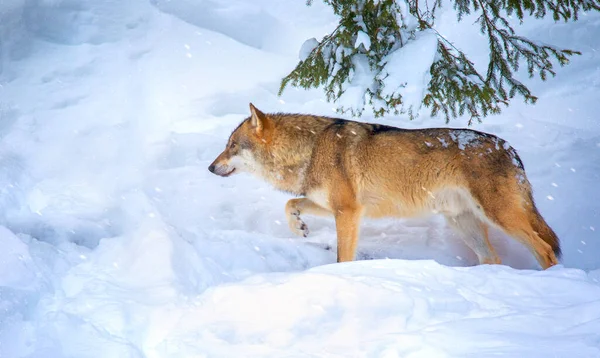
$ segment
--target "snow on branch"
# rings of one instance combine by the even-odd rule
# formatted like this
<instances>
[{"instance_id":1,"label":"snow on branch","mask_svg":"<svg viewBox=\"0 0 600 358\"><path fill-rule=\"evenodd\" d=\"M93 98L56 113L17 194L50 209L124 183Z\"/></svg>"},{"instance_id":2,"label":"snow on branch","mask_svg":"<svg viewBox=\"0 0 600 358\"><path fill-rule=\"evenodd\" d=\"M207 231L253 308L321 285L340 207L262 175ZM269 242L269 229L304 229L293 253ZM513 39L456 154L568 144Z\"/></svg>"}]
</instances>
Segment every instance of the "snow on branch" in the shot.
<instances>
[{"instance_id":1,"label":"snow on branch","mask_svg":"<svg viewBox=\"0 0 600 358\"><path fill-rule=\"evenodd\" d=\"M554 64L564 65L569 62L569 57L579 52L536 42L517 34L507 19L514 13L521 22L525 15L543 17L550 12L554 19L576 20L580 11L600 10L600 0L452 0L459 22L465 14L476 13L480 31L487 37L489 44L489 60L486 74L479 73L467 56L434 28L437 10L441 5L441 0L322 0L331 6L340 19L337 28L319 41L313 38L304 43L300 52L300 61L292 72L282 79L279 94L289 85L306 88L323 88L328 101L336 103L338 112L360 116L368 106L377 115L407 113L412 120L423 106L428 107L433 115L442 114L448 122L451 118L468 114L472 121L501 111L517 93L527 103L535 103L537 99L524 84L515 77L521 64L526 64L528 74L546 80L548 74L555 75Z\"/></svg>"}]
</instances>

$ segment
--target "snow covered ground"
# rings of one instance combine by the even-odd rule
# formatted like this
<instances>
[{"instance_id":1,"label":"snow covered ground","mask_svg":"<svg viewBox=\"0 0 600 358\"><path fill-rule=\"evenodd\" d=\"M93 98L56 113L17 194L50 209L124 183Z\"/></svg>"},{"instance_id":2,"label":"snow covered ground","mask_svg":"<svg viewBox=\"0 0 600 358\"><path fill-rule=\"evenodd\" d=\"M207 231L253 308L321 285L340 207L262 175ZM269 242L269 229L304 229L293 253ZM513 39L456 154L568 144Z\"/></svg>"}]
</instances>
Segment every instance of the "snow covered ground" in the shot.
<instances>
[{"instance_id":1,"label":"snow covered ground","mask_svg":"<svg viewBox=\"0 0 600 358\"><path fill-rule=\"evenodd\" d=\"M247 114L250 100L262 110L334 114L320 91L287 90L281 98L276 96L280 78L295 66L303 40L323 35L337 24L329 9L318 1L306 8L304 1L284 0L164 0L3 0L0 9L0 357L334 357L452 357L487 356L528 357L600 357L600 101L600 15L582 13L579 23L566 25L539 20L523 29L525 36L584 51L548 82L527 81L541 100L533 107L516 102L501 114L473 127L502 136L519 150L530 178L540 210L563 242L563 264L541 272L528 251L496 231L492 237L506 266L474 266L476 258L439 217L411 220L381 220L364 222L357 263L335 264L333 220L305 217L312 233L308 239L295 238L287 228L283 208L288 196L247 175L219 178L205 169L224 146L230 132ZM468 19L456 27L450 12L442 17L438 29L482 64L486 55L484 41ZM406 127L445 126L443 120L421 117L414 122L391 117L378 121ZM449 124L464 127L465 119Z\"/></svg>"}]
</instances>

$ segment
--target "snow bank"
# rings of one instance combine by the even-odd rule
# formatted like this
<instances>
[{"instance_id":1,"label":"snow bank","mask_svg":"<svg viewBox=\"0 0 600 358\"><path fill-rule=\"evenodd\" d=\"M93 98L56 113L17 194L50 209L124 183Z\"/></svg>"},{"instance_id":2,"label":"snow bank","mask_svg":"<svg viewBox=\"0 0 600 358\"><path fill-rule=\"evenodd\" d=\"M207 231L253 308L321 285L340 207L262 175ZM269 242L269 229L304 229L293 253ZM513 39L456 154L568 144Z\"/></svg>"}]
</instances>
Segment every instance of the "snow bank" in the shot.
<instances>
[{"instance_id":1,"label":"snow bank","mask_svg":"<svg viewBox=\"0 0 600 358\"><path fill-rule=\"evenodd\" d=\"M476 257L439 217L363 222L357 263L335 265L335 231L332 219L306 217L312 235L304 240L291 236L283 210L288 196L245 174L225 179L213 175L205 169L223 147L230 132L247 114L250 100L263 110L333 115L333 105L324 101L322 92L290 89L280 98L276 96L280 80L298 61L298 52L306 38L319 38L337 24L329 9L316 1L310 8L300 1L260 0L253 2L180 1L27 1L14 0L0 4L0 342L0 357L143 357L327 355L418 356L456 356L504 354L511 356L598 356L598 295L600 232L598 189L600 132L596 121L599 72L593 50L597 45L590 29L598 28L598 16L586 15L581 24L558 34L542 23L529 31L590 50L542 88L537 107L524 107L516 103L504 114L475 127L504 137L518 149L533 184L540 210L562 239L565 265L544 272L520 271L501 266L450 268L475 265ZM491 237L506 265L522 269L538 268L529 251L497 231ZM470 27L451 25L448 35L479 57L485 54L470 35ZM439 119L405 122L404 117L381 119L381 123L411 127L442 125Z\"/></svg>"},{"instance_id":2,"label":"snow bank","mask_svg":"<svg viewBox=\"0 0 600 358\"><path fill-rule=\"evenodd\" d=\"M155 356L251 356L278 357L282 355L301 355L397 357L465 356L475 352L482 354L537 357L550 356L568 356L574 352L581 356L599 356L600 352L597 339L600 326L600 287L579 270L556 269L544 272L516 271L508 268L480 267L470 269L450 268L428 261L376 260L337 265L329 265L290 275L273 274L258 276L233 285L222 285L210 290L183 309L176 309L170 313L170 332L156 348Z\"/></svg>"}]
</instances>

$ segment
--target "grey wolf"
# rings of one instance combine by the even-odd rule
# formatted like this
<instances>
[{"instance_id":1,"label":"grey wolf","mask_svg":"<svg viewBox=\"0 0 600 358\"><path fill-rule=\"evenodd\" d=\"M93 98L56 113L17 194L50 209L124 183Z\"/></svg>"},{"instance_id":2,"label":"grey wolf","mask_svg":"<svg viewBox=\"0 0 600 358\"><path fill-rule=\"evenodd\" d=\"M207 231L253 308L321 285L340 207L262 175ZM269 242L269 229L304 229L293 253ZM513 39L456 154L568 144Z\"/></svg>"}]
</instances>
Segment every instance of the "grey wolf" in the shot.
<instances>
[{"instance_id":1,"label":"grey wolf","mask_svg":"<svg viewBox=\"0 0 600 358\"><path fill-rule=\"evenodd\" d=\"M306 237L310 231L301 216L306 215L334 216L337 235L337 262L354 261L359 235L361 218L412 217L436 213L444 215L448 224L460 232L465 242L476 254L480 264L501 264L500 260L488 237L488 229L495 226L526 246L544 269L557 264L561 251L558 237L545 221L536 207L523 164L516 151L504 140L493 135L469 129L435 128L409 129L306 114L263 113L250 103L250 115L231 133L225 149L208 168L213 173L224 177L243 172L258 176L278 189L298 196L286 203L285 210L291 232Z\"/></svg>"}]
</instances>

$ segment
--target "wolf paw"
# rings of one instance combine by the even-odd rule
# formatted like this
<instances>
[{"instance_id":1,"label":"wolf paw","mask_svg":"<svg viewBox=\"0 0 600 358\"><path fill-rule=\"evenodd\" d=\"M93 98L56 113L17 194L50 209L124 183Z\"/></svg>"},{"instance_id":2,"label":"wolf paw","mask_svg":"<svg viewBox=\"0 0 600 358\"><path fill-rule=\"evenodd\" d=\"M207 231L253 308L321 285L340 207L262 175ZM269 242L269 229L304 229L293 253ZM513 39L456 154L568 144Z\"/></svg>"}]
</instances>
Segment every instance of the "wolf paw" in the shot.
<instances>
[{"instance_id":1,"label":"wolf paw","mask_svg":"<svg viewBox=\"0 0 600 358\"><path fill-rule=\"evenodd\" d=\"M300 218L300 212L296 210L288 214L288 222L290 230L298 236L307 237L309 233L308 227L304 221Z\"/></svg>"}]
</instances>

